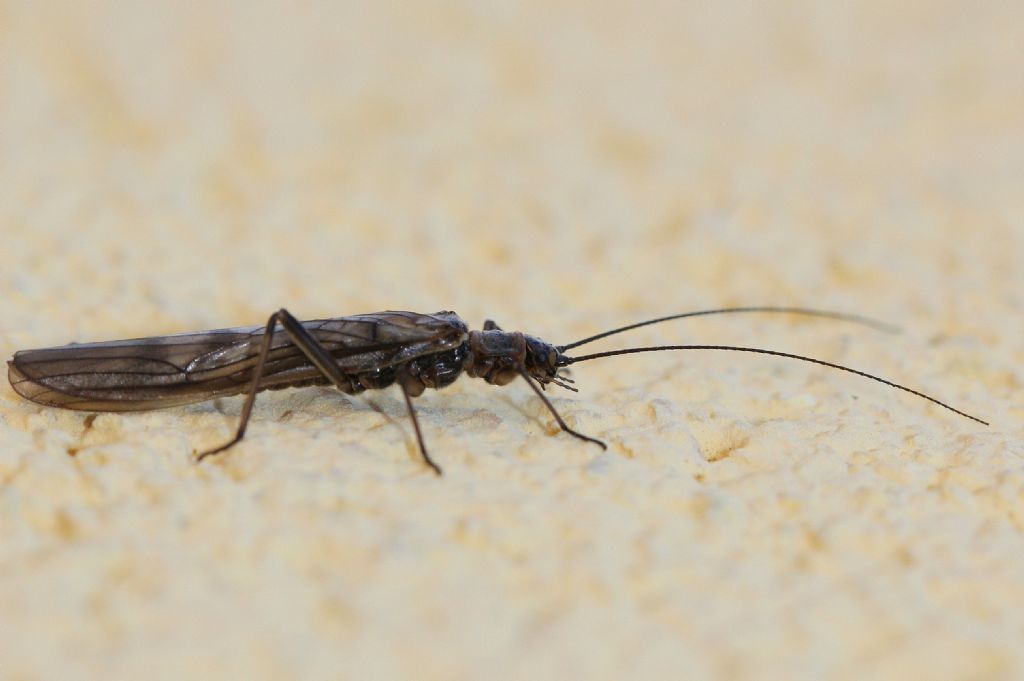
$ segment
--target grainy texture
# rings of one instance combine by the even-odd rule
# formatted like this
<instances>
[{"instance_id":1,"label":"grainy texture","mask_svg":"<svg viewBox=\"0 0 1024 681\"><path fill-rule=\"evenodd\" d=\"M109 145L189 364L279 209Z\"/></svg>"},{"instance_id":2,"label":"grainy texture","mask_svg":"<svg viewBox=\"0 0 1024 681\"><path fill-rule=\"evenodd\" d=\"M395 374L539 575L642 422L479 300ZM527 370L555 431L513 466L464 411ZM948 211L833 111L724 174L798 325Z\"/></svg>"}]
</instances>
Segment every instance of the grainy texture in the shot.
<instances>
[{"instance_id":1,"label":"grainy texture","mask_svg":"<svg viewBox=\"0 0 1024 681\"><path fill-rule=\"evenodd\" d=\"M469 380L417 400L426 438L448 476L438 480L421 465L398 392L353 399L322 388L262 395L244 445L201 467L191 457L231 436L240 399L144 414L90 416L35 406L0 387L0 678L554 678L1007 679L1024 677L1024 191L1022 4L919 1L892 3L264 3L0 2L0 355L31 347L257 323L282 304L306 319L384 309L455 310L476 327L486 318L558 342L671 311L735 304L814 304L899 321L908 331L896 338L841 324L746 316L678 322L595 344L595 350L644 341L754 343L853 365L923 389L994 422L988 429L858 378L782 360L712 353L621 358L574 368L582 394L552 393L571 425L610 442L608 453L563 435L523 384L499 390Z\"/></svg>"}]
</instances>

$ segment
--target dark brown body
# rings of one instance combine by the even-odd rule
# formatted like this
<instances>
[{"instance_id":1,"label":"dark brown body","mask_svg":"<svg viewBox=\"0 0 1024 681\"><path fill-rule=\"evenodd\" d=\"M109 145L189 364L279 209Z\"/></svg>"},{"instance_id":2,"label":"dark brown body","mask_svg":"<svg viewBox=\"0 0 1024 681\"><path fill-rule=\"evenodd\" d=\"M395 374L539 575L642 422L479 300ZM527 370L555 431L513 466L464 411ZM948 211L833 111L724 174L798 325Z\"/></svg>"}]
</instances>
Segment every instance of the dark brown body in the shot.
<instances>
[{"instance_id":1,"label":"dark brown body","mask_svg":"<svg viewBox=\"0 0 1024 681\"><path fill-rule=\"evenodd\" d=\"M247 395L235 437L225 445L201 454L200 459L231 447L243 437L257 393L263 390L329 384L350 395L397 384L403 392L424 461L440 475L440 468L429 458L411 400L429 388L439 389L451 384L463 373L502 386L522 376L566 432L604 447L605 443L570 429L541 390L551 383L574 391L571 380L558 374L560 369L574 363L625 354L674 350L721 350L763 354L808 362L855 374L912 394L980 423L987 423L923 393L861 371L822 360L761 348L714 345L669 345L622 349L569 358L564 351L614 334L674 319L712 314L743 312L772 312L839 319L886 329L886 325L854 315L797 308L748 307L698 311L658 318L607 331L560 347L518 332L505 332L489 320L481 331L473 331L452 311L429 314L390 311L302 322L283 309L272 314L265 326L215 330L204 332L20 351L9 362L9 381L18 395L43 405L89 411L139 411L180 405L243 393Z\"/></svg>"},{"instance_id":2,"label":"dark brown body","mask_svg":"<svg viewBox=\"0 0 1024 681\"><path fill-rule=\"evenodd\" d=\"M27 399L49 406L91 411L136 411L187 404L247 392L252 386L265 328L258 326L120 341L71 345L18 352L9 363L9 379L16 392ZM384 312L300 323L303 329L328 353L343 379L336 386L348 395L387 387L398 381L414 397L428 388L441 389L455 381L463 372L501 386L518 377L519 367L529 364L527 336L495 329L473 331L454 313ZM310 360L282 329L273 332L256 391L329 384L334 382Z\"/></svg>"},{"instance_id":3,"label":"dark brown body","mask_svg":"<svg viewBox=\"0 0 1024 681\"><path fill-rule=\"evenodd\" d=\"M222 451L242 439L256 394L262 390L332 384L349 395L399 384L409 408L425 462L440 474L440 469L428 456L410 399L430 388L440 389L454 382L463 372L501 386L520 375L548 383L556 378L558 351L550 345L517 332L505 332L489 321L483 331L473 331L453 312L426 314L393 311L301 322L282 309L272 315L266 326L216 330L204 332L19 351L9 363L9 379L16 392L27 399L44 405L87 411L139 411L187 404L246 392L247 397L235 439L199 458Z\"/></svg>"}]
</instances>

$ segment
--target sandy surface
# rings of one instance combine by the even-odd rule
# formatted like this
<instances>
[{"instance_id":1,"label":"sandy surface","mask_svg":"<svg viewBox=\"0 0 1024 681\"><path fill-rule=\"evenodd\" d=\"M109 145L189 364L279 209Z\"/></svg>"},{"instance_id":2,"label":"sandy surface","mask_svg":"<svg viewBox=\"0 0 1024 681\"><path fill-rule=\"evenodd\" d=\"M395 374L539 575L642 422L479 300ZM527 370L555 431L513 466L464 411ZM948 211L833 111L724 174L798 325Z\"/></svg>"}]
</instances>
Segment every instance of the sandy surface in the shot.
<instances>
[{"instance_id":1,"label":"sandy surface","mask_svg":"<svg viewBox=\"0 0 1024 681\"><path fill-rule=\"evenodd\" d=\"M399 392L352 398L321 388L261 395L245 444L207 465L192 458L232 434L241 399L135 415L89 415L39 407L0 387L0 679L367 678L552 678L1007 679L1024 677L1024 124L1021 3L920 2L832 3L410 3L201 4L0 2L0 356L31 347L259 323L282 304L305 319L384 309L456 310L475 328L486 318L558 342L668 312L738 304L799 304L861 312L902 324L898 337L840 323L748 316L677 322L594 344L595 350L650 342L750 343L846 363L928 391L994 423L987 428L863 379L784 360L712 352L624 358L577 367L578 394L552 393L570 424L611 444L607 453L563 435L524 384L499 389L468 379L417 400L425 434L447 477L437 479L421 466Z\"/></svg>"}]
</instances>

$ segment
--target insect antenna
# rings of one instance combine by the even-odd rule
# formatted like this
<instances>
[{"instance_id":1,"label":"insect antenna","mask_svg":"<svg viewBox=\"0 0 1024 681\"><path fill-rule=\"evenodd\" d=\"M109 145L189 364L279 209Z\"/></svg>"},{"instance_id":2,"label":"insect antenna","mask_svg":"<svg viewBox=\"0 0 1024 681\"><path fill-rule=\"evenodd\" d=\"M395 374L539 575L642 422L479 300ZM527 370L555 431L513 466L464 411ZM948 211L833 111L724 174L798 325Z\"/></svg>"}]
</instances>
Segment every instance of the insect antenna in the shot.
<instances>
[{"instance_id":1,"label":"insect antenna","mask_svg":"<svg viewBox=\"0 0 1024 681\"><path fill-rule=\"evenodd\" d=\"M784 352L750 347L715 345L667 345L663 346L640 347L601 352L575 357L561 356L560 361L566 365L619 355L676 350L713 350L755 353L787 358L817 364L861 376L911 394L924 399L961 416L986 426L990 425L988 422L969 414L924 393L869 373L841 365L818 359Z\"/></svg>"},{"instance_id":2,"label":"insect antenna","mask_svg":"<svg viewBox=\"0 0 1024 681\"><path fill-rule=\"evenodd\" d=\"M899 333L897 326L859 315L797 307L754 306L714 309L690 312L661 317L609 330L556 348L561 352L613 335L645 326L683 318L721 314L744 313L779 313L830 319L844 321L864 325L882 331L890 333Z\"/></svg>"}]
</instances>

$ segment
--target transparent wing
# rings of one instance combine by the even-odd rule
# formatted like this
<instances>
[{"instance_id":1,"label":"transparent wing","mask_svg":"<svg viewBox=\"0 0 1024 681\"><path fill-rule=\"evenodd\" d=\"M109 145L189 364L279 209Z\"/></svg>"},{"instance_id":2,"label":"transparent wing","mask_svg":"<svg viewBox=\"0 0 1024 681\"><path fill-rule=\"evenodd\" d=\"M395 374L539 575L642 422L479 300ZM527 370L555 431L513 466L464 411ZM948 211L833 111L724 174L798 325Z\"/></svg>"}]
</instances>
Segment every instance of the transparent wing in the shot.
<instances>
[{"instance_id":1,"label":"transparent wing","mask_svg":"<svg viewBox=\"0 0 1024 681\"><path fill-rule=\"evenodd\" d=\"M20 396L45 405L81 410L112 411L144 410L186 404L244 391L250 385L264 332L263 325L136 339L71 345L18 352L9 363L9 380ZM345 374L356 374L396 364L418 356L454 347L463 341L467 326L453 313L446 312L429 315L407 312L385 312L303 322L303 326L335 359ZM315 381L322 376L280 328L273 335L261 388Z\"/></svg>"}]
</instances>

